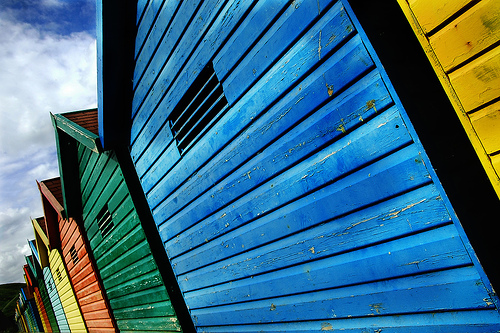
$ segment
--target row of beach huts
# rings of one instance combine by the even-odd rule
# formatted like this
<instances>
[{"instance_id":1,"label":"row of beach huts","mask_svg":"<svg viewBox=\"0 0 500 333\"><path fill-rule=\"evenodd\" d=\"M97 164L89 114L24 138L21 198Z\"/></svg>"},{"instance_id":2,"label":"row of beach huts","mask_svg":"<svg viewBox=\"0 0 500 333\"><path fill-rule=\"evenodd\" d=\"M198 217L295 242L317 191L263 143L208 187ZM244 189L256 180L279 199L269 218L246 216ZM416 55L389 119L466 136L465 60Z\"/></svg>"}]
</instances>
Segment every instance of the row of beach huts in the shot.
<instances>
[{"instance_id":1,"label":"row of beach huts","mask_svg":"<svg viewBox=\"0 0 500 333\"><path fill-rule=\"evenodd\" d=\"M496 231L500 192L500 8L496 0L401 0L383 3L348 0L243 1L223 0L190 1L150 0L126 1L97 1L98 108L52 115L60 177L37 182L44 215L31 220L35 237L28 241L31 252L23 268L27 286L20 291L15 317L21 332L307 332L320 331L381 332L500 332L500 301L493 288L498 283Z\"/></svg>"}]
</instances>

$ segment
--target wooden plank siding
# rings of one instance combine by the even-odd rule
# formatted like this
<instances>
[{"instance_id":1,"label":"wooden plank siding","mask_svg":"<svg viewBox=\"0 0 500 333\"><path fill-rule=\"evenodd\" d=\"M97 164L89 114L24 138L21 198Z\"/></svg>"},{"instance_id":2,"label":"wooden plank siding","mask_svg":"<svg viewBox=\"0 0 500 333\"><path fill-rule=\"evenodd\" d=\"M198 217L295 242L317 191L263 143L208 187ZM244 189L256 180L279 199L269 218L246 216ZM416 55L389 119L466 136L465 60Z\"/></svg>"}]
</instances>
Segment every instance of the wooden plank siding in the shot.
<instances>
[{"instance_id":1,"label":"wooden plank siding","mask_svg":"<svg viewBox=\"0 0 500 333\"><path fill-rule=\"evenodd\" d=\"M54 237L54 233L49 231L52 225L46 223L45 217L41 217L31 220L35 235L36 248L43 276L43 281L45 285L54 314L55 319L59 332L69 332L69 328L68 323L55 282L52 269L55 264L53 259L57 257L58 253L57 249L51 249L51 239L54 243L59 237Z\"/></svg>"},{"instance_id":2,"label":"wooden plank siding","mask_svg":"<svg viewBox=\"0 0 500 333\"><path fill-rule=\"evenodd\" d=\"M347 2L322 0L285 3L272 1L247 2L227 1L141 3L138 13L130 153L171 264L198 332L300 332L326 330L413 332L480 332L500 330L498 301L439 182L398 97ZM179 145L172 115L182 106L189 110L202 89L199 76L213 69L227 102L185 148ZM96 157L86 164L100 164L96 187L101 187L118 172ZM81 188L91 207L96 200L84 182ZM91 159L81 147L80 160ZM94 175L83 175L81 179L96 179ZM116 197L116 205L125 200Z\"/></svg>"},{"instance_id":3,"label":"wooden plank siding","mask_svg":"<svg viewBox=\"0 0 500 333\"><path fill-rule=\"evenodd\" d=\"M60 177L55 179L45 180L39 183L40 191L42 195L44 205L44 209L46 213L51 209L53 215L57 216L57 223L61 240L61 249L64 266L67 270L69 278L74 289L74 293L83 317L86 329L90 332L116 332L116 326L112 317L111 312L100 283L95 264L90 257L90 247L81 230L81 228L75 219L71 217L67 218L62 217L64 210L61 184ZM78 331L76 326L71 331ZM75 309L75 319L77 314Z\"/></svg>"},{"instance_id":4,"label":"wooden plank siding","mask_svg":"<svg viewBox=\"0 0 500 333\"><path fill-rule=\"evenodd\" d=\"M53 307L54 313L56 319L59 332L69 332L70 330L60 297L58 293L52 273L50 267L45 267L43 270L45 284L49 295L50 301Z\"/></svg>"},{"instance_id":5,"label":"wooden plank siding","mask_svg":"<svg viewBox=\"0 0 500 333\"><path fill-rule=\"evenodd\" d=\"M121 332L134 331L181 331L179 327L166 290L153 258L130 197L119 166L113 153L105 152L101 154L92 153L88 155L88 149L84 145L78 144L78 158L80 162L80 170L84 225L115 319ZM104 238L97 223L97 215L106 206L115 227Z\"/></svg>"},{"instance_id":6,"label":"wooden plank siding","mask_svg":"<svg viewBox=\"0 0 500 333\"><path fill-rule=\"evenodd\" d=\"M68 225L62 217L64 209L62 205L62 191L59 179L49 179L41 182L37 182L41 196L45 219L49 234L55 234L57 237L48 237L53 239L57 238L51 249L49 256L50 267L55 283L66 317L71 332L87 332L86 326L83 319L67 269L67 265L63 257L64 251L69 252L69 248L67 244L63 244L66 234L63 226Z\"/></svg>"},{"instance_id":7,"label":"wooden plank siding","mask_svg":"<svg viewBox=\"0 0 500 333\"><path fill-rule=\"evenodd\" d=\"M35 288L35 284L36 282L33 275L30 270L28 264L23 265L24 277L27 286L23 289L24 295L26 299L26 311L29 311L29 315L33 329L36 333L37 332L43 331L44 327L42 321L41 314L38 305L36 301Z\"/></svg>"},{"instance_id":8,"label":"wooden plank siding","mask_svg":"<svg viewBox=\"0 0 500 333\"><path fill-rule=\"evenodd\" d=\"M38 286L38 290L40 294L40 299L45 311L42 310L41 316L45 312L48 322L45 323L46 326L45 331L48 332L59 332L57 323L53 309L46 286L44 281L44 277L42 269L40 265L39 257L37 249L34 241L29 241L30 247L32 252L31 256L26 257L28 263L37 281Z\"/></svg>"},{"instance_id":9,"label":"wooden plank siding","mask_svg":"<svg viewBox=\"0 0 500 333\"><path fill-rule=\"evenodd\" d=\"M71 284L61 255L60 250L52 250L49 257L50 267L56 288L59 295L69 328L71 332L87 332L79 306L76 300L74 292Z\"/></svg>"},{"instance_id":10,"label":"wooden plank siding","mask_svg":"<svg viewBox=\"0 0 500 333\"><path fill-rule=\"evenodd\" d=\"M97 134L91 131L92 125L97 123L97 112L93 109L78 112L82 114L92 113L92 117L78 117L76 113L71 113L71 121L63 114L53 116L57 136L61 176L64 196L78 196L78 206L70 207L73 212L81 211L82 231L88 241L90 252L94 259L105 294L116 323L116 329L122 332L146 331L177 332L181 331L166 288L159 271L123 175L121 167L114 151L102 151ZM96 150L87 144L89 140L95 142ZM73 188L66 184L77 184ZM77 136L74 129L79 133Z\"/></svg>"},{"instance_id":11,"label":"wooden plank siding","mask_svg":"<svg viewBox=\"0 0 500 333\"><path fill-rule=\"evenodd\" d=\"M500 151L499 133L500 105L500 2L493 0L472 1L456 0L436 2L425 0L404 1L398 1L428 57L450 100L498 196L500 197L500 166L498 162Z\"/></svg>"}]
</instances>

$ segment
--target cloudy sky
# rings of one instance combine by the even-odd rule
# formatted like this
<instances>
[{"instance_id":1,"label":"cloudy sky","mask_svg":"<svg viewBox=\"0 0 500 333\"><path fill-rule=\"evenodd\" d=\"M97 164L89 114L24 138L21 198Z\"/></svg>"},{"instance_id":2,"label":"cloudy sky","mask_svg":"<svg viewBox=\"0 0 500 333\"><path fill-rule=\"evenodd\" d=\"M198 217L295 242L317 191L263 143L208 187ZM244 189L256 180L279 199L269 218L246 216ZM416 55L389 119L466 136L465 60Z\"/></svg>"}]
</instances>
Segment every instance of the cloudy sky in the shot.
<instances>
[{"instance_id":1,"label":"cloudy sky","mask_svg":"<svg viewBox=\"0 0 500 333\"><path fill-rule=\"evenodd\" d=\"M95 0L0 0L0 283L23 282L22 267L25 263L24 255L28 254L27 240L34 237L29 217L43 216L40 196L34 180L42 180L58 176L58 169L55 142L50 114L96 107L96 53L95 30Z\"/></svg>"}]
</instances>

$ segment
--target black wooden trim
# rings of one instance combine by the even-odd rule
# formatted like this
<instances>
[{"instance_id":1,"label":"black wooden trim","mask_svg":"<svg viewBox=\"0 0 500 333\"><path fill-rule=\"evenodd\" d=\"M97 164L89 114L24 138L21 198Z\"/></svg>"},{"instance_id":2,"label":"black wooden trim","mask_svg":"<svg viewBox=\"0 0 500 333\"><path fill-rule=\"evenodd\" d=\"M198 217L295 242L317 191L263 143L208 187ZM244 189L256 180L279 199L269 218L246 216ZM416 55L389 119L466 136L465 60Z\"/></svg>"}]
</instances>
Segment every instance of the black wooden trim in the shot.
<instances>
[{"instance_id":1,"label":"black wooden trim","mask_svg":"<svg viewBox=\"0 0 500 333\"><path fill-rule=\"evenodd\" d=\"M133 89L133 78L135 47L135 40L137 32L136 21L137 1L107 0L97 0L97 56L98 78L98 100L99 136L104 149L108 150L123 144L128 144L130 136Z\"/></svg>"}]
</instances>

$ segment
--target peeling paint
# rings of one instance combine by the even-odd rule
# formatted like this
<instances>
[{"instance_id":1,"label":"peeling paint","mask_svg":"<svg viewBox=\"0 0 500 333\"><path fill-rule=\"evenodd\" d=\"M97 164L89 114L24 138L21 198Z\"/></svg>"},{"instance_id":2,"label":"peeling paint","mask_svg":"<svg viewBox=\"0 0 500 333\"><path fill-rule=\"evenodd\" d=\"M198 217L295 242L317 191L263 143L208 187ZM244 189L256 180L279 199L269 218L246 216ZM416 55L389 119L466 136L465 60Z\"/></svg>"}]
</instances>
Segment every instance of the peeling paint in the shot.
<instances>
[{"instance_id":1,"label":"peeling paint","mask_svg":"<svg viewBox=\"0 0 500 333\"><path fill-rule=\"evenodd\" d=\"M333 84L331 85L325 84L327 88L328 95L331 96L332 96L334 91L333 87L334 88Z\"/></svg>"},{"instance_id":2,"label":"peeling paint","mask_svg":"<svg viewBox=\"0 0 500 333\"><path fill-rule=\"evenodd\" d=\"M389 217L390 215L389 219L392 219L398 217L400 213L401 213L419 204L420 204L427 200L425 199L423 199L415 203L407 205L407 206L399 210L388 214Z\"/></svg>"},{"instance_id":3,"label":"peeling paint","mask_svg":"<svg viewBox=\"0 0 500 333\"><path fill-rule=\"evenodd\" d=\"M325 322L323 323L321 323L321 330L324 331L332 331L333 329L333 325L332 327L331 323Z\"/></svg>"},{"instance_id":4,"label":"peeling paint","mask_svg":"<svg viewBox=\"0 0 500 333\"><path fill-rule=\"evenodd\" d=\"M373 108L376 113L377 111L377 110L375 106L375 104L376 100L374 99L367 101L366 104L365 110L368 110Z\"/></svg>"},{"instance_id":5,"label":"peeling paint","mask_svg":"<svg viewBox=\"0 0 500 333\"><path fill-rule=\"evenodd\" d=\"M321 38L322 32L320 29L319 34L318 50L318 55L320 61L321 59Z\"/></svg>"},{"instance_id":6,"label":"peeling paint","mask_svg":"<svg viewBox=\"0 0 500 333\"><path fill-rule=\"evenodd\" d=\"M380 314L380 310L382 309L386 309L382 306L382 303L376 303L372 304L369 304L370 307L372 311L374 311L378 314Z\"/></svg>"}]
</instances>

